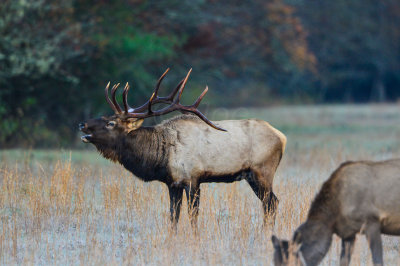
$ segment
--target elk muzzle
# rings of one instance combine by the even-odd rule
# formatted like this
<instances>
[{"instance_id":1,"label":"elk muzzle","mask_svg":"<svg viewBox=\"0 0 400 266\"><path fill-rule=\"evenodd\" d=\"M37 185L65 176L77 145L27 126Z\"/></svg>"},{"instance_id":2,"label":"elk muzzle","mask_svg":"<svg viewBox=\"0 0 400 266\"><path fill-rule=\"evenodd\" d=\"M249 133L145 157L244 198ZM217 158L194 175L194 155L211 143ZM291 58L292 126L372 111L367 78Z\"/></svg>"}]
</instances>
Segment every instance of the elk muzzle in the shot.
<instances>
[{"instance_id":1,"label":"elk muzzle","mask_svg":"<svg viewBox=\"0 0 400 266\"><path fill-rule=\"evenodd\" d=\"M87 127L87 123L79 123L78 127L80 128L78 129L84 133L88 133ZM85 143L90 143L90 139L92 136L92 134L89 134L81 136L81 140Z\"/></svg>"}]
</instances>

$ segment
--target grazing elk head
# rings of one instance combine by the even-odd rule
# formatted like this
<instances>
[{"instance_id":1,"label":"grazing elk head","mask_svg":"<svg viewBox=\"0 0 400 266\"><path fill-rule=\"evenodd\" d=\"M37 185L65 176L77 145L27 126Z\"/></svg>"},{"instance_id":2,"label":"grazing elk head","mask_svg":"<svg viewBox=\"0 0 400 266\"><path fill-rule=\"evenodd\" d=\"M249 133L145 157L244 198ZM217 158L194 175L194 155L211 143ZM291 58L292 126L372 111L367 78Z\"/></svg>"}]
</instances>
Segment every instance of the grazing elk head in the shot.
<instances>
[{"instance_id":1,"label":"grazing elk head","mask_svg":"<svg viewBox=\"0 0 400 266\"><path fill-rule=\"evenodd\" d=\"M273 244L274 250L274 254L273 258L274 264L275 266L296 265L305 265L307 264L302 264L302 257L300 252L299 252L301 245L295 243L295 241L282 240L278 239L274 234L271 239Z\"/></svg>"},{"instance_id":2,"label":"grazing elk head","mask_svg":"<svg viewBox=\"0 0 400 266\"><path fill-rule=\"evenodd\" d=\"M276 237L272 236L272 241L274 248L274 265L318 265L322 260L328 251L331 244L333 231L327 224L318 220L308 220L300 226L294 233L293 237L290 241L284 240L280 240Z\"/></svg>"},{"instance_id":3,"label":"grazing elk head","mask_svg":"<svg viewBox=\"0 0 400 266\"><path fill-rule=\"evenodd\" d=\"M96 144L111 145L122 136L127 135L141 127L144 119L149 117L158 116L175 111L179 111L183 113L193 113L213 128L224 131L225 130L216 126L203 115L197 108L208 89L207 86L198 98L193 105L187 106L180 104L180 99L184 88L191 72L191 68L186 76L171 93L168 97L159 97L158 92L162 81L169 70L168 68L159 79L153 93L148 101L140 107L132 108L128 105L127 98L129 87L128 82L125 86L123 92L123 102L124 110L121 109L116 99L116 93L119 83L113 86L111 90L111 94L112 98L109 97L109 91L110 83L108 83L105 89L105 94L107 102L113 110L115 114L110 116L105 116L95 119L91 119L78 125L80 130L87 135L81 136L82 142ZM170 105L158 110L152 110L153 105L161 103Z\"/></svg>"}]
</instances>

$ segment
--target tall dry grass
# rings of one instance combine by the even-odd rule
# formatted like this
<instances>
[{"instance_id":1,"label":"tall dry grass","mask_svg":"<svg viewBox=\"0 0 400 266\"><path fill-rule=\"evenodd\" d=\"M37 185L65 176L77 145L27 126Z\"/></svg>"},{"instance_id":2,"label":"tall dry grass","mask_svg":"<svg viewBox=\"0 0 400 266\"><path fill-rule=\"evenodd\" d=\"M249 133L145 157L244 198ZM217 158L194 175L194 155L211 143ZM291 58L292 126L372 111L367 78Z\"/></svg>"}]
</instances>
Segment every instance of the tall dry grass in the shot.
<instances>
[{"instance_id":1,"label":"tall dry grass","mask_svg":"<svg viewBox=\"0 0 400 266\"><path fill-rule=\"evenodd\" d=\"M255 113L278 127L286 128L289 141L285 156L275 178L274 190L280 200L275 228L263 228L261 204L245 181L231 184L203 184L197 235L191 230L185 198L177 233L170 231L169 214L169 200L166 187L158 182L144 183L135 178L120 166L102 160L96 152L6 151L0 152L0 264L26 264L47 265L51 264L110 265L114 264L125 265L180 265L184 264L205 265L271 265L273 249L269 239L272 233L288 239L301 222L305 220L310 203L324 180L342 161L350 159L379 159L399 157L400 118L391 106L375 106L368 109L347 107L350 117L346 116L343 107L286 110L283 117L276 109L260 110ZM399 239L394 237L384 237L384 259L387 265L399 265ZM363 237L358 237L351 265L370 265L371 261L367 243ZM329 253L323 263L327 265L337 265L340 251L340 240L335 237ZM323 113L324 119L318 118ZM330 126L332 131L326 130Z\"/></svg>"}]
</instances>

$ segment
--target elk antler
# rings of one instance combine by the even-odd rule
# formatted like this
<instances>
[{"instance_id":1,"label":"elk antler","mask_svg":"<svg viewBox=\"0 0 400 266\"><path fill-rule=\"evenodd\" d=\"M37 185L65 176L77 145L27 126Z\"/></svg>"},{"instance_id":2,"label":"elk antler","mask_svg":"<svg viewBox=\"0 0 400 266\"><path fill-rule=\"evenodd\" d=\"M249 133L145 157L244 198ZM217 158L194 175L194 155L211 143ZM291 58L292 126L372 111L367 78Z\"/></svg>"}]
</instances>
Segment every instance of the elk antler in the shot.
<instances>
[{"instance_id":1,"label":"elk antler","mask_svg":"<svg viewBox=\"0 0 400 266\"><path fill-rule=\"evenodd\" d=\"M175 96L183 81L183 80L179 83L177 87L171 92L171 94L166 97L158 97L157 94L161 83L165 76L169 70L169 67L159 79L155 89L153 93L156 97L152 102L153 104L164 103L169 104L167 103L172 103L173 99ZM109 104L113 110L116 114L120 114L122 111L119 105L116 100L116 91L120 83L113 85L111 92L112 96L112 101L109 96L108 89L109 91L110 81L105 88L105 93L106 99ZM123 100L124 108L126 113L131 112L141 112L149 108L148 107L150 102L148 101L141 106L133 109L128 105L127 100L127 96L129 89L129 85L127 82L123 90Z\"/></svg>"},{"instance_id":2,"label":"elk antler","mask_svg":"<svg viewBox=\"0 0 400 266\"><path fill-rule=\"evenodd\" d=\"M142 106L129 110L129 112L137 113L138 112L142 112L149 108L150 102L153 104L163 103L167 104L172 103L174 98L180 87L183 82L183 80L179 83L177 87L166 97L158 97L158 91L160 87L162 81L170 69L168 67L167 70L162 74L157 83L152 95L153 99L151 98L144 104ZM126 110L128 109L125 109L126 113L127 112Z\"/></svg>"},{"instance_id":3,"label":"elk antler","mask_svg":"<svg viewBox=\"0 0 400 266\"><path fill-rule=\"evenodd\" d=\"M195 114L206 123L217 130L227 131L215 125L204 116L197 108L208 90L208 86L206 88L194 103L193 105L185 106L179 102L188 79L191 73L192 69L190 69L186 76L171 93L168 97L160 97L157 95L162 81L169 70L169 67L159 79L153 92L149 100L141 106L136 108L132 108L128 105L127 98L129 87L128 83L125 85L123 93L123 101L125 113L128 117L144 119L149 117L158 116L175 111L179 111L183 113L188 112ZM119 84L113 86L111 93L112 95L112 102L108 96L108 91L109 83L106 88L106 97L107 101L116 114L121 114L122 111L115 98L115 93ZM153 111L152 106L159 103L165 103L170 105L159 110ZM178 97L175 97L178 92Z\"/></svg>"},{"instance_id":4,"label":"elk antler","mask_svg":"<svg viewBox=\"0 0 400 266\"><path fill-rule=\"evenodd\" d=\"M109 89L110 83L109 81L105 89L105 96L108 103L114 112L117 114L119 113L118 110L111 100L110 100L108 91ZM113 90L115 86L114 84L113 88Z\"/></svg>"},{"instance_id":5,"label":"elk antler","mask_svg":"<svg viewBox=\"0 0 400 266\"><path fill-rule=\"evenodd\" d=\"M116 91L120 84L119 82L118 84L114 85L111 91L112 99L113 104L117 110L118 113L121 113L122 112L121 108L118 103L116 99Z\"/></svg>"}]
</instances>

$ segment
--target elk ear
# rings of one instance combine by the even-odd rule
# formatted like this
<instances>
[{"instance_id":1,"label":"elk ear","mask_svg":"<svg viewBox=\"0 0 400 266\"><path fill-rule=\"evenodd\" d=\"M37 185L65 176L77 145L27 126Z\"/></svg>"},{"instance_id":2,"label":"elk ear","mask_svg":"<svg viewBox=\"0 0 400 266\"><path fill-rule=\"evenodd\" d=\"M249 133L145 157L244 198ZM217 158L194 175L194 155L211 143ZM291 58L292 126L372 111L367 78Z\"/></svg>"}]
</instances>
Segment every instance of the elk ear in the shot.
<instances>
[{"instance_id":1,"label":"elk ear","mask_svg":"<svg viewBox=\"0 0 400 266\"><path fill-rule=\"evenodd\" d=\"M126 123L126 130L128 133L141 127L141 126L144 121L144 119L140 119L133 118L129 119L128 119Z\"/></svg>"},{"instance_id":2,"label":"elk ear","mask_svg":"<svg viewBox=\"0 0 400 266\"><path fill-rule=\"evenodd\" d=\"M296 231L293 237L293 242L296 243L301 243L301 233L300 231Z\"/></svg>"},{"instance_id":3,"label":"elk ear","mask_svg":"<svg viewBox=\"0 0 400 266\"><path fill-rule=\"evenodd\" d=\"M271 240L273 244L274 248L274 249L279 250L280 250L281 246L280 240L274 235L272 235Z\"/></svg>"}]
</instances>

